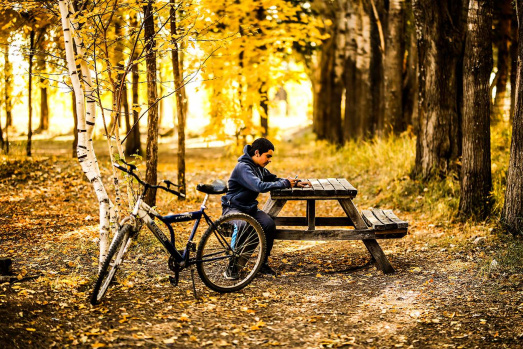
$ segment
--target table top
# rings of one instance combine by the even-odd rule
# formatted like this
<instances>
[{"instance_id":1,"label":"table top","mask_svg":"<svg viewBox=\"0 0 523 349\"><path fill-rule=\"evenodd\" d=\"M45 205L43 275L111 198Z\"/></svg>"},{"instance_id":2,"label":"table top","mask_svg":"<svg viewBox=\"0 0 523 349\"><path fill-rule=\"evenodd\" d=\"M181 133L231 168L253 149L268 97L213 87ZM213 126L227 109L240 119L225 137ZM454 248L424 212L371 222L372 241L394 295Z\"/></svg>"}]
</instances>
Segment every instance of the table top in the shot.
<instances>
[{"instance_id":1,"label":"table top","mask_svg":"<svg viewBox=\"0 0 523 349\"><path fill-rule=\"evenodd\" d=\"M312 178L307 180L311 182L312 187L304 188L293 188L273 190L271 192L271 199L277 199L297 200L306 199L342 199L353 198L357 195L357 191L345 178L336 178L318 179Z\"/></svg>"}]
</instances>

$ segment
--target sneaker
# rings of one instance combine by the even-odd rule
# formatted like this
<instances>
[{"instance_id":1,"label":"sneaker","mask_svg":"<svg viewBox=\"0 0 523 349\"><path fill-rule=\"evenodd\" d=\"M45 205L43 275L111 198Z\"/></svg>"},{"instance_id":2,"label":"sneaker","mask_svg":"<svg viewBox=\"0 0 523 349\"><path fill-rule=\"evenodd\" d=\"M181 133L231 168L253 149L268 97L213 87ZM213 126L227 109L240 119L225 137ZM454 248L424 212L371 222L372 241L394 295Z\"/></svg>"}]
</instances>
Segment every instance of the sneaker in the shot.
<instances>
[{"instance_id":1,"label":"sneaker","mask_svg":"<svg viewBox=\"0 0 523 349\"><path fill-rule=\"evenodd\" d=\"M267 263L263 263L259 271L260 274L267 275L275 276L277 275L276 271L274 271Z\"/></svg>"},{"instance_id":2,"label":"sneaker","mask_svg":"<svg viewBox=\"0 0 523 349\"><path fill-rule=\"evenodd\" d=\"M233 266L230 266L224 271L223 276L228 280L235 280L239 279L239 274L236 266L235 265L231 265Z\"/></svg>"}]
</instances>

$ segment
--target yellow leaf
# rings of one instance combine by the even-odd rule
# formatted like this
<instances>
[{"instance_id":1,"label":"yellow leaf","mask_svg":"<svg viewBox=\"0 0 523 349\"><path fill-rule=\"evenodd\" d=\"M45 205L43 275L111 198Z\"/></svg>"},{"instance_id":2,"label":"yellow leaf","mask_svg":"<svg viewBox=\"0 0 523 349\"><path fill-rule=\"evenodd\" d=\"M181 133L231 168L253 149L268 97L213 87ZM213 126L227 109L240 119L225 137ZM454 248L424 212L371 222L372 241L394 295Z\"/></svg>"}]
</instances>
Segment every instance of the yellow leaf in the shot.
<instances>
[{"instance_id":1,"label":"yellow leaf","mask_svg":"<svg viewBox=\"0 0 523 349\"><path fill-rule=\"evenodd\" d=\"M97 343L99 342L95 343L91 345L92 347L93 348L97 348L104 347L107 345L103 343Z\"/></svg>"},{"instance_id":2,"label":"yellow leaf","mask_svg":"<svg viewBox=\"0 0 523 349\"><path fill-rule=\"evenodd\" d=\"M184 322L188 322L189 320L189 318L187 314L184 313L183 312L178 320Z\"/></svg>"},{"instance_id":3,"label":"yellow leaf","mask_svg":"<svg viewBox=\"0 0 523 349\"><path fill-rule=\"evenodd\" d=\"M34 328L26 328L26 330L32 332L36 331L36 329Z\"/></svg>"},{"instance_id":4,"label":"yellow leaf","mask_svg":"<svg viewBox=\"0 0 523 349\"><path fill-rule=\"evenodd\" d=\"M253 331L258 330L265 325L265 324L266 323L261 320L256 323L256 324L251 326L250 329L251 330Z\"/></svg>"},{"instance_id":5,"label":"yellow leaf","mask_svg":"<svg viewBox=\"0 0 523 349\"><path fill-rule=\"evenodd\" d=\"M163 340L164 344L171 344L175 343L175 340L179 338L177 336L173 336L173 337Z\"/></svg>"}]
</instances>

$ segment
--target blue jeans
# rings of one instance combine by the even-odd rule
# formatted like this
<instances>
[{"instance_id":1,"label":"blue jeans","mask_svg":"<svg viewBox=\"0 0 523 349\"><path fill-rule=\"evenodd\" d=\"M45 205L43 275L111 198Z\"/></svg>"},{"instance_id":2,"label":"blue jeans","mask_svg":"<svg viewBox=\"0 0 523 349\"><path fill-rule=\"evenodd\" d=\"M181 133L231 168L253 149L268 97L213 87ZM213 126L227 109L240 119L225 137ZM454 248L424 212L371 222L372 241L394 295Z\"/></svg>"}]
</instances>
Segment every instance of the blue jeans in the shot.
<instances>
[{"instance_id":1,"label":"blue jeans","mask_svg":"<svg viewBox=\"0 0 523 349\"><path fill-rule=\"evenodd\" d=\"M274 244L274 239L276 228L274 220L267 214L263 211L256 209L256 211L248 212L244 212L238 209L230 207L223 207L222 215L234 213L243 213L248 215L254 218L258 222L259 222L265 234L266 238L267 245L266 256L264 262L265 264Z\"/></svg>"}]
</instances>

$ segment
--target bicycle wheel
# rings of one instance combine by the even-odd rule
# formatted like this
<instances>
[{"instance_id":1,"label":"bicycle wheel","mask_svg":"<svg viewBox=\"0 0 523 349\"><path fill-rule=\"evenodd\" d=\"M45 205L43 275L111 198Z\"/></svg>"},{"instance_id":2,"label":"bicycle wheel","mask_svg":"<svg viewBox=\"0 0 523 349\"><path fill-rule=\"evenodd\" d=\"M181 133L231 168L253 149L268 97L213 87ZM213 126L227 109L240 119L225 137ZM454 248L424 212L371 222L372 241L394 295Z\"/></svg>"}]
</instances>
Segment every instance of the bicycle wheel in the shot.
<instances>
[{"instance_id":1,"label":"bicycle wheel","mask_svg":"<svg viewBox=\"0 0 523 349\"><path fill-rule=\"evenodd\" d=\"M119 266L123 260L123 256L125 253L130 242L130 238L133 227L125 223L118 232L111 244L107 255L103 263L91 297L91 304L94 305L98 304L106 292Z\"/></svg>"},{"instance_id":2,"label":"bicycle wheel","mask_svg":"<svg viewBox=\"0 0 523 349\"><path fill-rule=\"evenodd\" d=\"M223 293L240 290L249 284L261 267L266 251L266 239L263 230L258 222L250 216L242 213L233 213L222 217L214 222L214 226L210 226L201 238L196 255L198 273L203 282L211 289Z\"/></svg>"}]
</instances>

